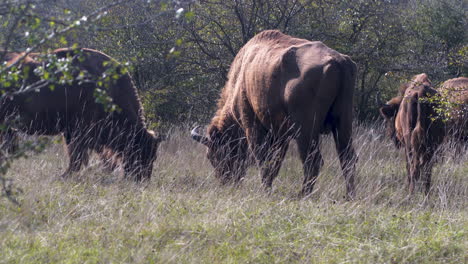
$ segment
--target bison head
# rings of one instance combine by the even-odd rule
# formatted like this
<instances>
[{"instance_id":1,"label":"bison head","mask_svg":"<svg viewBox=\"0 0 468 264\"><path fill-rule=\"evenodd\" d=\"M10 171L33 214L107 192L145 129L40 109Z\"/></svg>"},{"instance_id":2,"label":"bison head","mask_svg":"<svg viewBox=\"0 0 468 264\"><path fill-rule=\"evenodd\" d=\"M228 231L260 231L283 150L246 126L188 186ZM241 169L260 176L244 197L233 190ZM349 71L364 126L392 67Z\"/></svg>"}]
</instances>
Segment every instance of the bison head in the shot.
<instances>
[{"instance_id":1,"label":"bison head","mask_svg":"<svg viewBox=\"0 0 468 264\"><path fill-rule=\"evenodd\" d=\"M153 167L153 163L157 157L157 152L160 142L164 140L164 137L160 136L156 136L154 132L150 130L144 130L138 133L141 134L137 136L136 141L135 149L133 153L134 156L133 159L136 159L137 168L130 166L129 169L133 171L136 180L139 181L147 179L150 179Z\"/></svg>"},{"instance_id":2,"label":"bison head","mask_svg":"<svg viewBox=\"0 0 468 264\"><path fill-rule=\"evenodd\" d=\"M387 129L387 134L392 140L397 148L401 147L401 143L398 139L396 135L395 119L399 109L403 96L397 96L385 104L384 104L380 107L379 111L381 115L385 120Z\"/></svg>"},{"instance_id":3,"label":"bison head","mask_svg":"<svg viewBox=\"0 0 468 264\"><path fill-rule=\"evenodd\" d=\"M217 128L212 126L209 130L209 137L199 134L197 131L199 127L195 127L191 132L192 139L204 145L208 148L207 153L207 157L214 168L216 178L220 179L221 183L224 184L232 182L237 182L243 178L246 170L247 146L245 138L238 133L236 128L230 128L223 132L220 132Z\"/></svg>"}]
</instances>

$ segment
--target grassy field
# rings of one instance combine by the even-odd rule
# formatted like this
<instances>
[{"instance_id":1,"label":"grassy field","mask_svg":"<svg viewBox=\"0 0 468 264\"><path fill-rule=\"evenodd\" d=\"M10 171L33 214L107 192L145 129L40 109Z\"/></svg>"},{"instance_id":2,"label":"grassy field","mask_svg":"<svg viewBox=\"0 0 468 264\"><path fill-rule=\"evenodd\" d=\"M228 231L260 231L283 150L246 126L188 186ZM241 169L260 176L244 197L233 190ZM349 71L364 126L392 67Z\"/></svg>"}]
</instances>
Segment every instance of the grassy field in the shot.
<instances>
[{"instance_id":1,"label":"grassy field","mask_svg":"<svg viewBox=\"0 0 468 264\"><path fill-rule=\"evenodd\" d=\"M446 147L445 158L435 167L430 197L424 197L420 191L413 197L407 197L405 166L402 153L398 152L389 141L383 138L378 127L357 127L355 144L359 157L356 200L348 203L343 199L345 186L330 137L323 137L322 146L325 163L313 194L309 199L299 199L297 195L302 184L302 168L293 144L270 194L262 190L256 168L251 169L241 187L223 187L216 182L202 146L191 141L186 130L174 129L172 137L161 145L151 182L142 186L122 179L121 172L107 173L102 170L97 159L93 159L90 166L68 181L57 180L57 176L66 169L67 161L62 146L53 144L42 154L15 162L8 174L24 192L19 196L20 206L15 205L4 198L0 200L0 263L468 263L468 156L466 152L454 160L451 147Z\"/></svg>"}]
</instances>

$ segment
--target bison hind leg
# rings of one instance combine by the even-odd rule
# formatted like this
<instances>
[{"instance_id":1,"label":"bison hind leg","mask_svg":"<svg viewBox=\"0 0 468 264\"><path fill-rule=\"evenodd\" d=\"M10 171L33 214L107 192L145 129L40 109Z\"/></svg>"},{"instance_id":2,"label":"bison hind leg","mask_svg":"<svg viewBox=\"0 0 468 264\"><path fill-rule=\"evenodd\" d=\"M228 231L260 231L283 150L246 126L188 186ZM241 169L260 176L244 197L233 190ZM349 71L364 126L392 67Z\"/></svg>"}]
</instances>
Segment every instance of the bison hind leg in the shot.
<instances>
[{"instance_id":1,"label":"bison hind leg","mask_svg":"<svg viewBox=\"0 0 468 264\"><path fill-rule=\"evenodd\" d=\"M289 143L292 137L289 132L286 124L282 124L278 129L266 129L258 123L254 123L253 129L247 129L247 135L249 147L260 169L260 174L263 186L266 190L270 190L274 180L278 174L280 169L289 145Z\"/></svg>"},{"instance_id":2,"label":"bison hind leg","mask_svg":"<svg viewBox=\"0 0 468 264\"><path fill-rule=\"evenodd\" d=\"M320 169L323 165L323 160L322 156L320 152L318 136L312 137L306 134L302 134L298 137L297 142L298 148L301 160L303 164L304 176L303 186L300 195L304 197L309 196L312 192L319 173Z\"/></svg>"},{"instance_id":3,"label":"bison hind leg","mask_svg":"<svg viewBox=\"0 0 468 264\"><path fill-rule=\"evenodd\" d=\"M352 133L352 118L348 116L343 113L339 117L335 114L334 122L332 126L332 132L334 140L337 153L339 158L343 176L345 178L346 188L346 199L350 200L354 199L355 195L355 169L358 158L353 146Z\"/></svg>"},{"instance_id":4,"label":"bison hind leg","mask_svg":"<svg viewBox=\"0 0 468 264\"><path fill-rule=\"evenodd\" d=\"M65 139L66 147L69 158L69 164L67 169L61 176L62 178L66 178L70 177L72 173L80 171L83 164L87 165L89 161L89 148L86 142L86 138L76 138L65 135Z\"/></svg>"}]
</instances>

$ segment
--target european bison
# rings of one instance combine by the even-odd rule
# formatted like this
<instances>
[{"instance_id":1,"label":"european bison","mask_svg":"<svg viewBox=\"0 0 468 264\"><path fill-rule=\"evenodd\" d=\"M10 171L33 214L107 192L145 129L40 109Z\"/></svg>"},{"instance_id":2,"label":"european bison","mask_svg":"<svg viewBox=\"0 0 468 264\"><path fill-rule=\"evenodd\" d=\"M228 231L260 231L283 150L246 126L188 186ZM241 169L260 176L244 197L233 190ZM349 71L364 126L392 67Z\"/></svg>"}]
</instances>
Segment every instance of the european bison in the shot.
<instances>
[{"instance_id":1,"label":"european bison","mask_svg":"<svg viewBox=\"0 0 468 264\"><path fill-rule=\"evenodd\" d=\"M207 157L215 168L215 174L223 183L236 182L243 178L252 156L261 168L262 184L269 189L277 175L291 139L296 139L304 171L304 180L301 195L307 195L311 193L323 161L319 148L319 135L332 131L346 182L347 198L354 197L354 180L356 156L352 143L353 95L356 73L356 65L349 57L329 48L320 42L291 37L275 30L268 30L260 33L251 39L239 52L232 63L225 86L218 104L218 109L208 128L207 135L200 135L195 127L192 131L192 138L208 147Z\"/></svg>"},{"instance_id":2,"label":"european bison","mask_svg":"<svg viewBox=\"0 0 468 264\"><path fill-rule=\"evenodd\" d=\"M82 165L87 163L89 150L100 152L110 149L119 156L123 156L123 165L126 177L132 176L137 181L150 178L160 138L146 128L142 106L130 75L113 59L101 52L89 49L58 49L47 55L49 59L57 62L57 67L48 65L39 53L25 56L17 65L24 78L18 82L24 90L2 97L0 108L0 123L7 123L7 119L16 118L16 128L29 134L52 135L63 134L66 144L70 161L68 168L62 176L67 177L73 172L79 171ZM5 57L8 66L21 59L24 54L19 53L7 53ZM42 72L44 67L55 67L46 79ZM70 61L70 65L62 64L66 60ZM115 110L111 111L111 106L117 106ZM64 71L60 67L69 69Z\"/></svg>"},{"instance_id":3,"label":"european bison","mask_svg":"<svg viewBox=\"0 0 468 264\"><path fill-rule=\"evenodd\" d=\"M466 143L468 142L468 78L464 77L460 77L445 81L438 90L442 96L442 100L447 104L447 110L449 115L448 126L449 129L448 134L453 137L455 141L459 144Z\"/></svg>"},{"instance_id":4,"label":"european bison","mask_svg":"<svg viewBox=\"0 0 468 264\"><path fill-rule=\"evenodd\" d=\"M421 180L424 182L426 195L429 192L431 183L431 172L435 159L434 155L444 138L445 134L445 125L442 119L437 117L436 107L438 107L437 103L431 102L439 93L431 87L431 83L426 74L420 74L413 77L411 81L405 84L400 88L399 95L380 108L381 115L386 119L388 131L397 146L403 146L405 150L409 188L410 193L414 193L415 186L416 182Z\"/></svg>"}]
</instances>

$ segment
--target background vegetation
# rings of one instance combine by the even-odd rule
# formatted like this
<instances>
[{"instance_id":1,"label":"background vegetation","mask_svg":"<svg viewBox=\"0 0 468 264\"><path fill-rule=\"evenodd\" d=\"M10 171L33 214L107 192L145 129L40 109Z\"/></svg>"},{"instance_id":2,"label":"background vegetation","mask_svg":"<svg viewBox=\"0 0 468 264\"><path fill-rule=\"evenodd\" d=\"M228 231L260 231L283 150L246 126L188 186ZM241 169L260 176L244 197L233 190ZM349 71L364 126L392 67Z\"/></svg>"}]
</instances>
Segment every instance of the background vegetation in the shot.
<instances>
[{"instance_id":1,"label":"background vegetation","mask_svg":"<svg viewBox=\"0 0 468 264\"><path fill-rule=\"evenodd\" d=\"M359 120L371 120L377 117L375 98L379 90L385 99L394 95L400 83L416 73L427 72L436 85L447 79L468 74L467 5L463 0L268 0L253 0L143 1L89 0L58 0L42 1L24 0L20 1L5 1L0 11L3 29L0 34L0 45L2 49L21 51L32 46L38 51L77 44L82 47L98 49L123 62L131 62L133 75L144 99L147 116L153 125L164 127L190 122L207 122L212 115L219 92L226 80L226 75L230 64L237 52L252 36L265 29L278 29L293 36L322 41L332 48L349 55L358 63L359 69L356 97L356 115ZM23 2L23 8L12 9L12 3ZM43 38L50 40L38 46Z\"/></svg>"}]
</instances>

